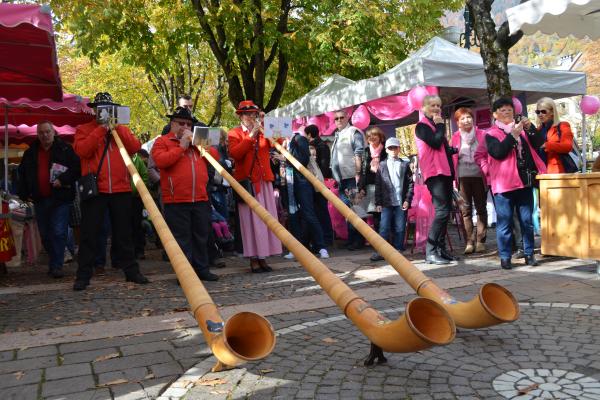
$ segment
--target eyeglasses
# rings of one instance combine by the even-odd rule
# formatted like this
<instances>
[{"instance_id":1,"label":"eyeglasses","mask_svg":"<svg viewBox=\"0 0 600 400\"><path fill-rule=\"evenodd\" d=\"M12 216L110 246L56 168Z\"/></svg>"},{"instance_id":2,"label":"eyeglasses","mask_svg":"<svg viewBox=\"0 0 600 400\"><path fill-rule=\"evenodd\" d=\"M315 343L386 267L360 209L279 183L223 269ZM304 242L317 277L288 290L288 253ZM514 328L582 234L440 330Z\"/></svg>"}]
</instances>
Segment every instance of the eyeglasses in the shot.
<instances>
[{"instance_id":1,"label":"eyeglasses","mask_svg":"<svg viewBox=\"0 0 600 400\"><path fill-rule=\"evenodd\" d=\"M398 150L399 148L399 146L391 145L387 147L387 149L392 150Z\"/></svg>"},{"instance_id":2,"label":"eyeglasses","mask_svg":"<svg viewBox=\"0 0 600 400\"><path fill-rule=\"evenodd\" d=\"M543 109L541 110L535 110L536 115L541 115L539 114L545 115L549 112L547 110L543 110Z\"/></svg>"},{"instance_id":3,"label":"eyeglasses","mask_svg":"<svg viewBox=\"0 0 600 400\"><path fill-rule=\"evenodd\" d=\"M178 121L174 120L176 121L172 121L175 122L180 125L184 126L188 126L190 127L194 124L190 121Z\"/></svg>"},{"instance_id":4,"label":"eyeglasses","mask_svg":"<svg viewBox=\"0 0 600 400\"><path fill-rule=\"evenodd\" d=\"M345 115L344 117L335 117L334 121L335 120L336 121L340 121L346 119Z\"/></svg>"}]
</instances>

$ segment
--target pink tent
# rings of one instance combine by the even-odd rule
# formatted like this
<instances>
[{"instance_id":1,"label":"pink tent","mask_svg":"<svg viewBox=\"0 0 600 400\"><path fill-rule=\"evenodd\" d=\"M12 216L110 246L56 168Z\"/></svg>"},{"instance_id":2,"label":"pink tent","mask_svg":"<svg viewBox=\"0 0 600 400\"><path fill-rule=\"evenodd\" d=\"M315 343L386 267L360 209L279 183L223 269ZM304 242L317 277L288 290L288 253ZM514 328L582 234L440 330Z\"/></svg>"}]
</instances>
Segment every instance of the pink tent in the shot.
<instances>
[{"instance_id":1,"label":"pink tent","mask_svg":"<svg viewBox=\"0 0 600 400\"><path fill-rule=\"evenodd\" d=\"M51 99L58 101L62 99L62 86L59 74L52 21L49 7L27 4L13 4L1 3L0 8L0 96L12 100L20 98L26 98L34 100Z\"/></svg>"}]
</instances>

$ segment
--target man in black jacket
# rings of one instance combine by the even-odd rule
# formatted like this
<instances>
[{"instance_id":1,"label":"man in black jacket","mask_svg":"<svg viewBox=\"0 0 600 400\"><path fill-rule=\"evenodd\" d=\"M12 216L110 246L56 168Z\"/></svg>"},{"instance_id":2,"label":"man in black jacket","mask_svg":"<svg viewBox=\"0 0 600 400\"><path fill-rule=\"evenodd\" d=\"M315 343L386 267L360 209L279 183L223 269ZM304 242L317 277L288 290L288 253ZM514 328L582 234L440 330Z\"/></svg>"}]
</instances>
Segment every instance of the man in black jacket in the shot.
<instances>
[{"instance_id":1,"label":"man in black jacket","mask_svg":"<svg viewBox=\"0 0 600 400\"><path fill-rule=\"evenodd\" d=\"M43 121L37 124L37 139L24 154L19 169L19 180L18 193L20 198L25 201L33 201L35 215L43 245L49 257L49 275L55 278L60 278L64 276L62 269L64 257L64 252L67 235L70 207L75 195L75 182L80 176L80 161L71 146L67 144L57 137L52 123L48 121Z\"/></svg>"}]
</instances>

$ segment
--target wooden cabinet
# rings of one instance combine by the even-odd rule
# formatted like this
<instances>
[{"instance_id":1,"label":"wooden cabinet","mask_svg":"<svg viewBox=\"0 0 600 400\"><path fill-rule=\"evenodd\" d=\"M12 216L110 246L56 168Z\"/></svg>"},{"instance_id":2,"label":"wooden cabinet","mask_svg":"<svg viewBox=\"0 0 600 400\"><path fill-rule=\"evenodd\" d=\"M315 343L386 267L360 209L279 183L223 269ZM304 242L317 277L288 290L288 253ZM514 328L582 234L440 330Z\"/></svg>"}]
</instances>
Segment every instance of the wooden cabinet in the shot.
<instances>
[{"instance_id":1,"label":"wooden cabinet","mask_svg":"<svg viewBox=\"0 0 600 400\"><path fill-rule=\"evenodd\" d=\"M586 174L549 174L539 175L542 240L541 254L555 255L600 260L600 173L590 173Z\"/></svg>"}]
</instances>

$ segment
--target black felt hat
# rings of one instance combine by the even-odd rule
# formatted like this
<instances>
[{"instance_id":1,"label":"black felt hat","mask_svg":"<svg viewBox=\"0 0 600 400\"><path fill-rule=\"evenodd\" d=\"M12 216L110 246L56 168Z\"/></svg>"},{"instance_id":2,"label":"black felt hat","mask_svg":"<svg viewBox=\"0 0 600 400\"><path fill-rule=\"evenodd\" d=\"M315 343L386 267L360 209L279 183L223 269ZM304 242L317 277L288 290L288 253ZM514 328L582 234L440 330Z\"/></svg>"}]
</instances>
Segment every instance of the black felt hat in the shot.
<instances>
[{"instance_id":1,"label":"black felt hat","mask_svg":"<svg viewBox=\"0 0 600 400\"><path fill-rule=\"evenodd\" d=\"M188 120L194 122L194 118L190 110L184 107L177 107L172 114L168 114L165 116L171 119L171 120L176 118Z\"/></svg>"},{"instance_id":2,"label":"black felt hat","mask_svg":"<svg viewBox=\"0 0 600 400\"><path fill-rule=\"evenodd\" d=\"M114 105L118 106L121 104L114 103L111 94L107 92L100 92L95 95L94 100L94 101L87 104L88 107L95 107L99 105Z\"/></svg>"}]
</instances>

